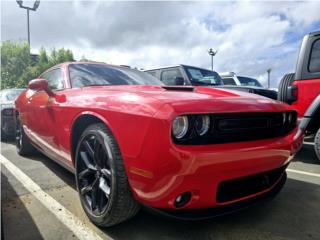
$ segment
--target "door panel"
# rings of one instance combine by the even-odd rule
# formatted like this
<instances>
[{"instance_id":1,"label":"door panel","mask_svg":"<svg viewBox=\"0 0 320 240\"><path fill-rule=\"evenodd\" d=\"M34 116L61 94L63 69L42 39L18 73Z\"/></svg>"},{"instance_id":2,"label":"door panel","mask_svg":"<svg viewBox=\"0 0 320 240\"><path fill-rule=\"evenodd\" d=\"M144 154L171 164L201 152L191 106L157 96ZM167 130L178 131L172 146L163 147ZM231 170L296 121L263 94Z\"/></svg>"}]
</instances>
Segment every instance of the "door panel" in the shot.
<instances>
[{"instance_id":1,"label":"door panel","mask_svg":"<svg viewBox=\"0 0 320 240\"><path fill-rule=\"evenodd\" d=\"M298 110L298 113L299 117L303 117L306 111L313 101L320 93L320 77L319 79L315 79L305 80L295 81L294 83L298 88L298 101L297 101L293 103L292 104L293 107Z\"/></svg>"},{"instance_id":2,"label":"door panel","mask_svg":"<svg viewBox=\"0 0 320 240\"><path fill-rule=\"evenodd\" d=\"M60 130L62 124L61 119L61 105L62 103L57 101L58 98L64 95L64 77L62 69L58 68L44 73L41 77L47 80L49 88L57 95L53 97L49 97L47 93L43 91L37 92L29 98L29 103L30 115L29 113L30 138L44 151L46 155L55 160L63 161L69 165L70 160L61 150L61 145L59 135Z\"/></svg>"}]
</instances>

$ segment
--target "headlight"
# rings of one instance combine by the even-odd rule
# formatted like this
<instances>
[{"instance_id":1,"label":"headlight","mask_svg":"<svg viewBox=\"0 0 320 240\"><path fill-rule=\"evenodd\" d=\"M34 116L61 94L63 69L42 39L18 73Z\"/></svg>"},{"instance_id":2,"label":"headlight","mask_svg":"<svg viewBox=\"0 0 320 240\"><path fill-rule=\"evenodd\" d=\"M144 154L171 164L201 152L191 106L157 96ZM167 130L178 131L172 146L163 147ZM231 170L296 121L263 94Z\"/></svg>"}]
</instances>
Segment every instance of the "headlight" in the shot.
<instances>
[{"instance_id":1,"label":"headlight","mask_svg":"<svg viewBox=\"0 0 320 240\"><path fill-rule=\"evenodd\" d=\"M296 121L296 117L294 112L284 112L283 115L283 125L287 124L289 125L297 123L294 121Z\"/></svg>"},{"instance_id":2,"label":"headlight","mask_svg":"<svg viewBox=\"0 0 320 240\"><path fill-rule=\"evenodd\" d=\"M187 133L189 124L188 123L188 117L186 116L177 116L173 122L172 132L173 136L177 139L180 139L184 137Z\"/></svg>"},{"instance_id":3,"label":"headlight","mask_svg":"<svg viewBox=\"0 0 320 240\"><path fill-rule=\"evenodd\" d=\"M284 116L282 117L283 123L284 126L287 120L287 116L285 112L281 114Z\"/></svg>"},{"instance_id":4,"label":"headlight","mask_svg":"<svg viewBox=\"0 0 320 240\"><path fill-rule=\"evenodd\" d=\"M13 109L4 109L3 111L2 109L2 114L5 116L12 116L13 114Z\"/></svg>"},{"instance_id":5,"label":"headlight","mask_svg":"<svg viewBox=\"0 0 320 240\"><path fill-rule=\"evenodd\" d=\"M288 113L288 123L291 124L292 124L293 120L293 113Z\"/></svg>"},{"instance_id":6,"label":"headlight","mask_svg":"<svg viewBox=\"0 0 320 240\"><path fill-rule=\"evenodd\" d=\"M195 125L196 132L201 136L205 135L208 131L210 127L210 117L207 115L201 115L196 118Z\"/></svg>"}]
</instances>

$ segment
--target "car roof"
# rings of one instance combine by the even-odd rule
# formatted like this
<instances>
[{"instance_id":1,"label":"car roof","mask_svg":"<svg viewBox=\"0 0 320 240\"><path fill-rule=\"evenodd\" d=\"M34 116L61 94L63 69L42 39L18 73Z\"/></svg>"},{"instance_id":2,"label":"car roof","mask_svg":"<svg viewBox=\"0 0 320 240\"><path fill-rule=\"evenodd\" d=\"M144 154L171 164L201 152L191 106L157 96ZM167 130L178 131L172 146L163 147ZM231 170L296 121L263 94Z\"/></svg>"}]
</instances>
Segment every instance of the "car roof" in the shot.
<instances>
[{"instance_id":1,"label":"car roof","mask_svg":"<svg viewBox=\"0 0 320 240\"><path fill-rule=\"evenodd\" d=\"M315 36L320 35L320 31L314 31L316 32L312 32L308 35L312 36Z\"/></svg>"},{"instance_id":2,"label":"car roof","mask_svg":"<svg viewBox=\"0 0 320 240\"><path fill-rule=\"evenodd\" d=\"M159 70L169 68L180 67L184 65L181 64L177 64L173 65L171 65L160 67L147 69L143 71L146 71Z\"/></svg>"}]
</instances>

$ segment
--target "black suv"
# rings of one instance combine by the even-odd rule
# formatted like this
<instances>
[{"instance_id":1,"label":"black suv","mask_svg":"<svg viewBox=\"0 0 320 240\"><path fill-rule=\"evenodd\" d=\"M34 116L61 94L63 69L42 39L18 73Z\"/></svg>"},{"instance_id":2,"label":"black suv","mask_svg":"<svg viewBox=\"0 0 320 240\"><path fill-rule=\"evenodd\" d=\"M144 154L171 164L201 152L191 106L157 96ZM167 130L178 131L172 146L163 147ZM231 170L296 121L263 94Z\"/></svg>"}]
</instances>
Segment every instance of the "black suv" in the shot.
<instances>
[{"instance_id":1,"label":"black suv","mask_svg":"<svg viewBox=\"0 0 320 240\"><path fill-rule=\"evenodd\" d=\"M257 94L273 99L277 99L277 93L272 90L262 88L250 86L234 86L224 85L223 80L217 72L197 67L180 64L177 65L146 70L144 71L161 80L164 84L173 86L182 85L189 86L187 85L198 86L211 86L215 87L231 89Z\"/></svg>"}]
</instances>

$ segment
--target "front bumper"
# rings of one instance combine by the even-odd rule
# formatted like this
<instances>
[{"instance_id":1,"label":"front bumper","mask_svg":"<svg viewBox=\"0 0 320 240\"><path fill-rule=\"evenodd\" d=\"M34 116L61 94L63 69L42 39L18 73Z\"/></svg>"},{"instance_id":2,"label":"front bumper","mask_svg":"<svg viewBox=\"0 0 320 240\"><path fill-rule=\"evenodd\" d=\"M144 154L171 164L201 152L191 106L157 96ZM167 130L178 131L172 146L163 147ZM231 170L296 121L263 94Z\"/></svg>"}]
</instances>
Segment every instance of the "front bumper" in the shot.
<instances>
[{"instance_id":1,"label":"front bumper","mask_svg":"<svg viewBox=\"0 0 320 240\"><path fill-rule=\"evenodd\" d=\"M170 210L158 209L146 206L143 206L146 210L154 214L178 220L202 220L209 219L229 214L242 210L263 202L269 200L273 199L280 191L283 187L286 181L287 177L286 172L284 172L279 180L275 186L269 191L263 193L263 194L238 202L219 207L210 208L202 209L194 209L181 211L177 210Z\"/></svg>"},{"instance_id":2,"label":"front bumper","mask_svg":"<svg viewBox=\"0 0 320 240\"><path fill-rule=\"evenodd\" d=\"M174 202L179 195L189 191L192 195L191 200L178 210L204 209L222 207L245 201L259 196L271 191L276 187L274 185L258 192L227 201L222 202L217 200L217 195L220 183L227 181L261 173L287 166L297 151L301 148L303 139L303 133L299 133L297 128L286 136L270 139L234 143L203 145L195 146L177 145L167 139L168 132L156 132L149 131L145 139L141 153L136 157L132 158L125 156L124 157L128 178L134 197L142 204L156 209L169 210L177 210L174 204ZM278 180L280 181L282 175L279 175ZM160 125L159 127L151 129L161 129Z\"/></svg>"}]
</instances>

